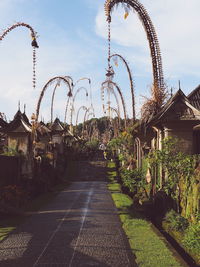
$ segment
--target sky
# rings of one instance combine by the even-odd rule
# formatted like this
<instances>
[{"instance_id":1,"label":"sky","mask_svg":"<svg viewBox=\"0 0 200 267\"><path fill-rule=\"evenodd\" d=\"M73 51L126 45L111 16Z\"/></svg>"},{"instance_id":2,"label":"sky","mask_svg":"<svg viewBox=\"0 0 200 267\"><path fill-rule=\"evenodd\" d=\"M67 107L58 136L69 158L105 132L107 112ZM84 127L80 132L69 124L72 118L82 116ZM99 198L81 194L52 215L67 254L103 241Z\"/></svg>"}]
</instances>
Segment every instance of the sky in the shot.
<instances>
[{"instance_id":1,"label":"sky","mask_svg":"<svg viewBox=\"0 0 200 267\"><path fill-rule=\"evenodd\" d=\"M35 111L40 92L49 79L56 76L71 76L75 81L83 77L91 78L92 100L96 117L103 116L101 96L101 84L105 79L107 64L107 24L104 12L104 0L78 0L74 1L60 0L0 0L0 34L7 28L17 22L23 22L32 26L38 35L38 41L36 74L37 80L36 89L32 89L32 52L30 32L26 28L22 27L12 30L0 43L0 112L5 113L8 121L12 119L18 108L19 100L22 112L26 103L26 112L29 117ZM200 21L199 16L200 0L140 0L149 14L156 30L162 55L164 76L167 86L175 93L178 89L178 82L180 79L182 91L187 95L200 84ZM150 52L147 40L143 26L136 13L131 11L128 18L124 21L124 10L120 6L112 12L111 35L111 53L117 53L121 55L128 61L134 79L135 89L136 115L140 117L140 109L145 97L150 97L150 89L152 82L152 72ZM120 87L124 95L128 116L131 117L131 95L127 72L123 65L119 61L119 67L114 66L115 75L114 80ZM54 119L57 117L63 120L67 98L67 86L61 85L56 92L54 108ZM50 106L54 84L45 92L40 111L40 118L47 122L50 118ZM90 98L86 99L83 89L75 98L75 111L72 119L75 123L77 110L83 105L90 106ZM88 82L83 80L78 84L77 89L83 85L89 90ZM82 110L79 117L79 122L83 121L84 113ZM111 106L116 107L115 101L111 98Z\"/></svg>"}]
</instances>

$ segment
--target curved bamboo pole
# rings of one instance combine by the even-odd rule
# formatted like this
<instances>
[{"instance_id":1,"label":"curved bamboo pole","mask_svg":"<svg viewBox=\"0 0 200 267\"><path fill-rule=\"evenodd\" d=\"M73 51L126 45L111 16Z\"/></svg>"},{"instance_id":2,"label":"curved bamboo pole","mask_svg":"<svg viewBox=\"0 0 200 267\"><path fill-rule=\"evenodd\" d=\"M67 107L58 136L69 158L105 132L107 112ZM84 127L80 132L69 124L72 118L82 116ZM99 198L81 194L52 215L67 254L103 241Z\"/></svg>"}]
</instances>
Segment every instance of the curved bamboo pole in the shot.
<instances>
[{"instance_id":1,"label":"curved bamboo pole","mask_svg":"<svg viewBox=\"0 0 200 267\"><path fill-rule=\"evenodd\" d=\"M118 120L118 123L116 123L116 128L115 126L114 119L111 120L111 126L113 123L114 135L116 136L118 136L119 134L119 130L121 126L120 123L120 119L119 115L117 111L118 110L112 107L110 107L111 111L111 112L115 112L117 116ZM115 129L116 131L116 135L115 134Z\"/></svg>"},{"instance_id":2,"label":"curved bamboo pole","mask_svg":"<svg viewBox=\"0 0 200 267\"><path fill-rule=\"evenodd\" d=\"M64 76L65 79L69 81L67 82L71 82L71 91L73 87L73 80L71 76Z\"/></svg>"},{"instance_id":3,"label":"curved bamboo pole","mask_svg":"<svg viewBox=\"0 0 200 267\"><path fill-rule=\"evenodd\" d=\"M69 82L66 78L60 76L56 76L56 77L51 78L45 85L43 88L39 97L36 109L36 113L35 118L36 128L37 126L38 119L40 108L41 102L43 98L45 92L50 85L55 81L63 81L68 87L69 88L68 95L69 97L72 94L71 89Z\"/></svg>"},{"instance_id":4,"label":"curved bamboo pole","mask_svg":"<svg viewBox=\"0 0 200 267\"><path fill-rule=\"evenodd\" d=\"M130 85L131 90L132 104L132 111L133 121L135 121L135 103L134 88L134 84L132 76L131 71L127 62L121 55L117 54L112 54L110 58L119 57L121 60L125 65L128 73Z\"/></svg>"},{"instance_id":5,"label":"curved bamboo pole","mask_svg":"<svg viewBox=\"0 0 200 267\"><path fill-rule=\"evenodd\" d=\"M87 114L88 112L89 114L89 111L93 108L91 107L90 107L86 109L84 116L83 125L82 132L82 136L84 136L84 132L86 119L87 117L86 118ZM92 112L91 111L91 113L92 113Z\"/></svg>"},{"instance_id":6,"label":"curved bamboo pole","mask_svg":"<svg viewBox=\"0 0 200 267\"><path fill-rule=\"evenodd\" d=\"M18 22L14 24L8 28L4 30L3 34L1 35L0 36L0 41L11 31L16 28L21 26L24 27L28 28L31 32L31 37L33 38L32 45L32 46L37 48L39 47L36 40L36 33L32 27L28 24L22 22Z\"/></svg>"},{"instance_id":7,"label":"curved bamboo pole","mask_svg":"<svg viewBox=\"0 0 200 267\"><path fill-rule=\"evenodd\" d=\"M116 114L118 118L118 126L117 124L117 120L116 122L116 126L115 128L115 123L113 123L114 127L113 127L115 131L116 128L116 136L118 136L119 135L119 131L121 127L121 119L116 109L115 108L111 108L111 110L113 110ZM115 132L114 133L115 135Z\"/></svg>"},{"instance_id":8,"label":"curved bamboo pole","mask_svg":"<svg viewBox=\"0 0 200 267\"><path fill-rule=\"evenodd\" d=\"M68 97L65 111L64 123L66 124L67 116L68 108L70 100L70 97Z\"/></svg>"},{"instance_id":9,"label":"curved bamboo pole","mask_svg":"<svg viewBox=\"0 0 200 267\"><path fill-rule=\"evenodd\" d=\"M78 119L80 110L82 109L86 111L87 109L87 107L85 106L81 106L78 110L76 120L76 127L78 124Z\"/></svg>"},{"instance_id":10,"label":"curved bamboo pole","mask_svg":"<svg viewBox=\"0 0 200 267\"><path fill-rule=\"evenodd\" d=\"M110 107L111 111L115 112L118 118L118 123L120 128L120 121L121 119L118 112L116 108Z\"/></svg>"},{"instance_id":11,"label":"curved bamboo pole","mask_svg":"<svg viewBox=\"0 0 200 267\"><path fill-rule=\"evenodd\" d=\"M71 90L73 95L73 93L74 89L80 81L84 80L88 80L90 87L90 97L92 93L91 90L91 79L86 77L81 78L79 79L74 83L73 84L73 79L69 76L66 77L70 77L72 81L72 88ZM66 106L65 113L64 123L66 124L67 117L69 104L70 100L70 98L69 96L67 102Z\"/></svg>"},{"instance_id":12,"label":"curved bamboo pole","mask_svg":"<svg viewBox=\"0 0 200 267\"><path fill-rule=\"evenodd\" d=\"M68 96L67 102L65 110L64 123L66 126L66 119L67 115L68 107L70 100L70 99L73 95L73 89L74 85L73 78L70 76L64 76L64 78L66 78L70 83L71 81L71 89L72 95L70 96Z\"/></svg>"},{"instance_id":13,"label":"curved bamboo pole","mask_svg":"<svg viewBox=\"0 0 200 267\"><path fill-rule=\"evenodd\" d=\"M91 79L87 77L83 77L79 79L75 82L74 87L76 87L76 86L79 82L84 80L88 80L89 84L91 84Z\"/></svg>"},{"instance_id":14,"label":"curved bamboo pole","mask_svg":"<svg viewBox=\"0 0 200 267\"><path fill-rule=\"evenodd\" d=\"M88 92L86 88L85 87L81 87L79 88L78 88L74 95L73 99L72 100L72 104L71 102L72 106L71 111L70 121L70 125L72 125L73 116L74 106L75 99L78 93L82 90L84 90L86 93L86 100L88 96Z\"/></svg>"},{"instance_id":15,"label":"curved bamboo pole","mask_svg":"<svg viewBox=\"0 0 200 267\"><path fill-rule=\"evenodd\" d=\"M94 112L90 112L89 114L88 112L87 120L89 120L89 117L92 116L93 116L94 119L95 115Z\"/></svg>"},{"instance_id":16,"label":"curved bamboo pole","mask_svg":"<svg viewBox=\"0 0 200 267\"><path fill-rule=\"evenodd\" d=\"M59 85L60 87L60 81L58 81L55 86L53 92L51 102L51 125L53 122L53 107L55 95L56 90Z\"/></svg>"},{"instance_id":17,"label":"curved bamboo pole","mask_svg":"<svg viewBox=\"0 0 200 267\"><path fill-rule=\"evenodd\" d=\"M77 89L73 97L72 101L74 102L77 95L81 90L84 90L86 94L86 97L88 97L88 91L85 87L81 87Z\"/></svg>"},{"instance_id":18,"label":"curved bamboo pole","mask_svg":"<svg viewBox=\"0 0 200 267\"><path fill-rule=\"evenodd\" d=\"M111 11L113 10L114 6L120 3L122 3L126 8L130 9L131 6L137 13L138 13L139 17L142 22L148 39L151 56L152 61L153 79L153 84L152 97L155 101L159 109L163 104L165 97L166 93L165 92L164 80L162 64L162 59L161 55L160 48L156 32L153 24L146 10L142 4L137 0L106 0L105 5L105 11L107 18L108 23L110 24L111 20Z\"/></svg>"},{"instance_id":19,"label":"curved bamboo pole","mask_svg":"<svg viewBox=\"0 0 200 267\"><path fill-rule=\"evenodd\" d=\"M0 36L0 41L2 41L9 32L18 27L25 27L29 29L31 33L32 40L31 44L33 48L33 58L32 56L33 62L33 87L35 90L36 84L36 48L39 48L36 38L36 33L32 27L28 24L21 22L17 22L8 28L4 30L3 34L1 35Z\"/></svg>"},{"instance_id":20,"label":"curved bamboo pole","mask_svg":"<svg viewBox=\"0 0 200 267\"><path fill-rule=\"evenodd\" d=\"M102 83L102 86L107 83L108 85L108 89L110 84L114 86L117 90L120 96L123 108L124 114L125 130L127 125L127 120L126 109L125 102L120 88L115 82L111 81L106 81Z\"/></svg>"},{"instance_id":21,"label":"curved bamboo pole","mask_svg":"<svg viewBox=\"0 0 200 267\"><path fill-rule=\"evenodd\" d=\"M106 113L105 109L104 100L104 89L110 90L110 88L108 88L108 83L107 85L108 81L106 81L102 83L101 92L102 90L102 94L103 98L102 96L103 108L103 112ZM111 91L115 98L116 102L119 115L120 117L120 107L118 99L116 94L114 90Z\"/></svg>"},{"instance_id":22,"label":"curved bamboo pole","mask_svg":"<svg viewBox=\"0 0 200 267\"><path fill-rule=\"evenodd\" d=\"M52 95L51 108L51 124L53 121L53 108L55 93L58 86L60 86L60 81L59 79L55 87ZM64 76L65 79L70 83L71 83L70 86L71 91L72 91L73 85L73 80L71 76ZM72 97L72 95L71 93L68 97L68 100ZM64 116L64 121L65 123L66 114ZM68 106L68 101L67 103Z\"/></svg>"},{"instance_id":23,"label":"curved bamboo pole","mask_svg":"<svg viewBox=\"0 0 200 267\"><path fill-rule=\"evenodd\" d=\"M84 115L83 125L82 130L82 136L84 137L85 123L87 114L89 111L89 109L87 108Z\"/></svg>"}]
</instances>

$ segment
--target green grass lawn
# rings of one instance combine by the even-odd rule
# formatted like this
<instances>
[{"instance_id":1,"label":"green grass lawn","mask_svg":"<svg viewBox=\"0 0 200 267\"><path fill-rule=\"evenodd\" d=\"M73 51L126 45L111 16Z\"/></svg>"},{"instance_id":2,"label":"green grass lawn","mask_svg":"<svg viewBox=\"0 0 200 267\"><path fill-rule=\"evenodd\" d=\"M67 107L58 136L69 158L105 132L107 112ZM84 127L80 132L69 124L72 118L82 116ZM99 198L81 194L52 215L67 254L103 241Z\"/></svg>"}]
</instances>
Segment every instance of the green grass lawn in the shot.
<instances>
[{"instance_id":1,"label":"green grass lawn","mask_svg":"<svg viewBox=\"0 0 200 267\"><path fill-rule=\"evenodd\" d=\"M4 239L9 233L15 229L15 227L0 227L0 241Z\"/></svg>"},{"instance_id":2,"label":"green grass lawn","mask_svg":"<svg viewBox=\"0 0 200 267\"><path fill-rule=\"evenodd\" d=\"M116 173L113 169L115 163L109 162L108 164L108 177L111 183L107 186L112 193L112 197L116 206L118 209L123 228L129 240L130 245L133 253L136 257L136 262L139 266L150 267L165 267L172 266L170 267L187 266L184 263L179 261L173 253L171 249L168 248L162 236L158 234L152 224L136 211L134 210L133 203L132 199L128 196L122 193L121 193L119 184L115 182ZM109 170L112 168L112 171Z\"/></svg>"}]
</instances>

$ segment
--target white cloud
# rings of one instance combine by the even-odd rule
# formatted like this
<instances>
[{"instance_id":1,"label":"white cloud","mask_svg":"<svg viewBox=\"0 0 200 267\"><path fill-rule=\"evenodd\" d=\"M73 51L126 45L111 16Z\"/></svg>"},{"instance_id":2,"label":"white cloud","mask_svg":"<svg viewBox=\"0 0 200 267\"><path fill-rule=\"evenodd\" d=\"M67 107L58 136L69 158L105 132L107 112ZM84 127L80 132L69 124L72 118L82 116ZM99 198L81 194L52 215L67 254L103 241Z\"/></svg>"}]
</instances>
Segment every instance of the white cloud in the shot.
<instances>
[{"instance_id":1,"label":"white cloud","mask_svg":"<svg viewBox=\"0 0 200 267\"><path fill-rule=\"evenodd\" d=\"M147 10L156 29L162 52L164 70L167 76L188 74L191 75L198 75L200 78L200 74L198 70L200 66L200 55L199 51L200 39L200 22L199 18L200 2L199 0L170 0L166 1L162 0L143 0L142 2ZM143 60L149 56L147 40L141 23L137 16L131 12L127 20L122 19L124 12L120 7L112 13L111 36L114 43L128 47L132 47L132 54L137 53L135 57L139 57L142 65L148 64L149 60ZM96 20L96 30L97 34L105 38L107 33L107 25L103 8L100 8ZM133 51L137 48L136 52Z\"/></svg>"},{"instance_id":2,"label":"white cloud","mask_svg":"<svg viewBox=\"0 0 200 267\"><path fill-rule=\"evenodd\" d=\"M90 12L98 10L94 25L85 25L83 20L75 25L73 31L69 31L60 23L59 16L51 18L46 14L40 17L43 11L40 7L41 1L33 0L38 3L33 13L30 10L27 0L0 0L0 29L18 18L23 20L30 19L30 23L38 32L40 36L38 41L40 46L37 52L37 90L33 91L32 86L32 52L30 36L28 31L23 29L17 29L7 35L5 39L0 44L0 78L1 112L5 112L7 116L11 119L16 111L18 100L27 104L27 113L31 114L35 109L37 100L41 89L51 76L62 75L71 75L75 80L86 75L92 78L93 98L97 116L102 116L102 104L100 98L100 85L105 76L107 45L107 24L103 9L104 1L82 0L86 3L86 8L90 8ZM187 76L189 86L200 78L200 55L199 51L200 39L200 23L199 16L200 0L140 0L144 5L149 13L157 32L163 58L164 73L169 82L174 81ZM136 14L131 12L127 20L123 19L124 11L120 7L112 13L112 45L113 51L121 53L129 61L136 83L137 106L140 105L139 95L144 95L149 90L145 88L150 84L152 79L151 60L146 35L141 23ZM119 78L119 84L125 92L127 106L131 107L130 98L126 73L119 67L116 71L116 78ZM62 119L64 113L65 99L64 90L59 90L55 105L55 116L59 115ZM45 94L41 109L41 115L48 120L50 108L48 100L51 94L50 90ZM92 26L94 26L98 37L91 32ZM86 102L77 100L77 107ZM66 20L69 26L71 22Z\"/></svg>"},{"instance_id":3,"label":"white cloud","mask_svg":"<svg viewBox=\"0 0 200 267\"><path fill-rule=\"evenodd\" d=\"M76 73L81 73L82 77L84 76L88 66L92 64L96 55L91 49L90 45L87 47L80 45L75 41L70 39L58 28L56 30L52 39L39 37L38 42L40 47L37 51L37 64L36 68L37 86L36 90L32 90L32 49L30 44L31 40L27 29L23 30L19 28L8 34L0 44L0 56L2 64L0 64L0 78L1 82L0 86L1 102L7 103L1 106L1 110L5 112L7 116L11 119L16 111L19 99L23 103L27 103L27 113L30 114L35 111L39 93L47 81L54 76L71 75L74 80L81 78ZM44 96L40 114L48 121L50 118L50 111L49 102L45 104L45 98L51 98L52 89L48 88L51 93L46 92ZM55 104L55 110L60 117L64 118L64 104L66 96L65 90L61 90L62 92L60 96L61 100L58 99L58 104Z\"/></svg>"}]
</instances>

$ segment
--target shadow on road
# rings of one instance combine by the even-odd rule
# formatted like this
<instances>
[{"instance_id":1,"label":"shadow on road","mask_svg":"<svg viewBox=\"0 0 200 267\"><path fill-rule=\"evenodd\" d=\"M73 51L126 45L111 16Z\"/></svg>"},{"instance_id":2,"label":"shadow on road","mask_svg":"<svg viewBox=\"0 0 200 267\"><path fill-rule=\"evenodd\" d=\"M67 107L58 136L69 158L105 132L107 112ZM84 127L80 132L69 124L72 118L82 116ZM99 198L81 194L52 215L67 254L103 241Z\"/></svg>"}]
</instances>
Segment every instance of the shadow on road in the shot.
<instances>
[{"instance_id":1,"label":"shadow on road","mask_svg":"<svg viewBox=\"0 0 200 267\"><path fill-rule=\"evenodd\" d=\"M52 266L72 266L76 267L83 266L106 266L125 267L136 266L135 261L126 237L121 227L121 224L110 194L107 189L106 176L106 161L100 161L92 162L81 161L74 163L73 169L73 175L66 177L75 182L57 195L54 200L30 217L14 231L2 242L0 242L0 267L7 267Z\"/></svg>"},{"instance_id":2,"label":"shadow on road","mask_svg":"<svg viewBox=\"0 0 200 267\"><path fill-rule=\"evenodd\" d=\"M68 179L71 181L99 181L106 182L107 180L107 174L106 161L73 161L72 163L71 161L70 172L67 176L67 180Z\"/></svg>"}]
</instances>

